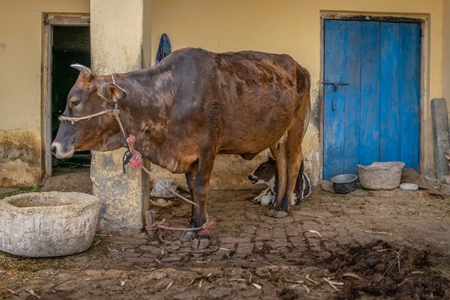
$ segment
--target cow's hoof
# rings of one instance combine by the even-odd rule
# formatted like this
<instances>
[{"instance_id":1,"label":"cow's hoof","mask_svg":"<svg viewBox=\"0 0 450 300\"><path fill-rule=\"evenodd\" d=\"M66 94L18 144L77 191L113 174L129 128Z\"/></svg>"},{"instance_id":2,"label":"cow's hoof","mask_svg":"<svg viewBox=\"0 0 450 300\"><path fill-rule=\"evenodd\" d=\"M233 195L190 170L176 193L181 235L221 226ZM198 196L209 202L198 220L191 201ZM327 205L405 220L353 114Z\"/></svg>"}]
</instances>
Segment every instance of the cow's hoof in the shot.
<instances>
[{"instance_id":1,"label":"cow's hoof","mask_svg":"<svg viewBox=\"0 0 450 300\"><path fill-rule=\"evenodd\" d=\"M195 236L196 232L191 230L190 231L186 231L181 235L180 239L182 242L186 242L190 240Z\"/></svg>"},{"instance_id":2,"label":"cow's hoof","mask_svg":"<svg viewBox=\"0 0 450 300\"><path fill-rule=\"evenodd\" d=\"M208 248L210 243L210 239L209 236L205 236L201 237L195 237L193 241L192 246L193 249L200 250Z\"/></svg>"},{"instance_id":3,"label":"cow's hoof","mask_svg":"<svg viewBox=\"0 0 450 300\"><path fill-rule=\"evenodd\" d=\"M288 214L288 213L284 211L281 211L273 210L272 209L267 211L266 215L274 218L283 218L289 215Z\"/></svg>"}]
</instances>

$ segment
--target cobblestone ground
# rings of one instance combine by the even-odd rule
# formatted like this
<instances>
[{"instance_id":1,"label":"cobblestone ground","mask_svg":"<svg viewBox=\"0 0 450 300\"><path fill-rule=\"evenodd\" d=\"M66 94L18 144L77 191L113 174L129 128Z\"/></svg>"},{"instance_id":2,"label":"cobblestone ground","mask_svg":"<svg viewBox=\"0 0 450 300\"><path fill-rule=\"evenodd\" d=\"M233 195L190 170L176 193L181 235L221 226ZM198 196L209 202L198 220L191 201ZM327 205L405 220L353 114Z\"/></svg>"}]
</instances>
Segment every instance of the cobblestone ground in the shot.
<instances>
[{"instance_id":1,"label":"cobblestone ground","mask_svg":"<svg viewBox=\"0 0 450 300\"><path fill-rule=\"evenodd\" d=\"M274 219L264 215L268 208L251 202L258 192L253 190L235 191L212 191L208 204L209 216L216 222L211 231L211 253L194 253L187 242L184 246L178 242L179 232L161 232L156 237L145 232L132 234L97 235L91 248L84 253L62 258L33 259L16 257L5 253L0 253L0 299L238 299L450 299L450 217L450 202L421 192L391 191L368 191L359 189L348 195L336 195L316 187L311 196L293 208L289 216L281 219ZM165 226L184 227L190 216L190 206L180 200L173 200L174 205L166 207L151 206L157 221L166 220ZM380 255L388 252L395 255L385 262ZM380 260L376 268L371 262ZM361 265L356 259L361 256Z\"/></svg>"}]
</instances>

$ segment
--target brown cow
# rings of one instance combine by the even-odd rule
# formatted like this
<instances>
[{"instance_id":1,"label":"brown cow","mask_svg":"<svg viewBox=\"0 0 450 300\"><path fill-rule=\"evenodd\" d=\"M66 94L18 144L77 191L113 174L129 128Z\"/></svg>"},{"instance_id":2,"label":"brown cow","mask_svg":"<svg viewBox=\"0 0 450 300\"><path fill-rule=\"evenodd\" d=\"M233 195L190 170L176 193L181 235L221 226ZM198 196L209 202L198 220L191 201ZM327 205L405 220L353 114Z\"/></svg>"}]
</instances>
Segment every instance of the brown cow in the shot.
<instances>
[{"instance_id":1,"label":"brown cow","mask_svg":"<svg viewBox=\"0 0 450 300\"><path fill-rule=\"evenodd\" d=\"M239 154L245 159L251 159L260 152L269 147L277 163L278 177L278 187L276 200L268 215L281 218L288 214L300 166L303 160L301 143L308 124L310 111L310 74L289 56L249 51L215 54L202 49L186 48L172 53L154 67L122 74L100 75L92 73L90 69L80 65L73 65L81 72L68 97L68 101L62 120L69 120L111 110L116 106L120 111L120 117L126 131L136 137L135 148L150 161L175 173L185 173L192 199L199 206L193 206L189 228L199 228L207 222L206 202L210 188L209 184L216 154ZM74 122L62 122L52 146L52 152L58 158L68 158L76 151L89 150L108 151L118 149L126 144L118 122L107 113ZM195 235L193 248L206 248L209 244L209 236L204 237L199 231L192 230L182 235L182 240L189 240Z\"/></svg>"}]
</instances>

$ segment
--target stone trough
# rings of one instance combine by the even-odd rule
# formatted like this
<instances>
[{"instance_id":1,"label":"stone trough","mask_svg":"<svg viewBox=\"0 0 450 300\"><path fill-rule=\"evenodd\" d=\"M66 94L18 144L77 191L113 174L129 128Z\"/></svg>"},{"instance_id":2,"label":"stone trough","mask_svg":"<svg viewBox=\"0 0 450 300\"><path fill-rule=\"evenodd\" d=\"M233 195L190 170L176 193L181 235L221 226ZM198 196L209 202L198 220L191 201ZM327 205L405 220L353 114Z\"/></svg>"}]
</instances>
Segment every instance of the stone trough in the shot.
<instances>
[{"instance_id":1,"label":"stone trough","mask_svg":"<svg viewBox=\"0 0 450 300\"><path fill-rule=\"evenodd\" d=\"M96 197L88 194L69 192L46 192L44 193L32 193L17 195L0 200L0 250L11 254L28 257L49 257L64 256L79 253L88 249L93 242L100 206L100 200Z\"/></svg>"}]
</instances>

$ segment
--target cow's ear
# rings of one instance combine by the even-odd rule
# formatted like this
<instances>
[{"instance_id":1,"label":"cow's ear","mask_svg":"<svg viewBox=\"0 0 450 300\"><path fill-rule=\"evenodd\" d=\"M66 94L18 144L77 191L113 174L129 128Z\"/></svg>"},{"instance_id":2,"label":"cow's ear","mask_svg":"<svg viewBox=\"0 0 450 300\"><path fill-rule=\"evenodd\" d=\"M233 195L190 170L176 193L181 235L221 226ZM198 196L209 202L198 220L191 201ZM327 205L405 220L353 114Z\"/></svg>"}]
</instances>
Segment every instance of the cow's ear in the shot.
<instances>
[{"instance_id":1,"label":"cow's ear","mask_svg":"<svg viewBox=\"0 0 450 300\"><path fill-rule=\"evenodd\" d=\"M110 102L117 103L121 101L126 98L127 94L127 92L122 88L113 83L109 82L103 84L99 92L99 95L107 101Z\"/></svg>"}]
</instances>

